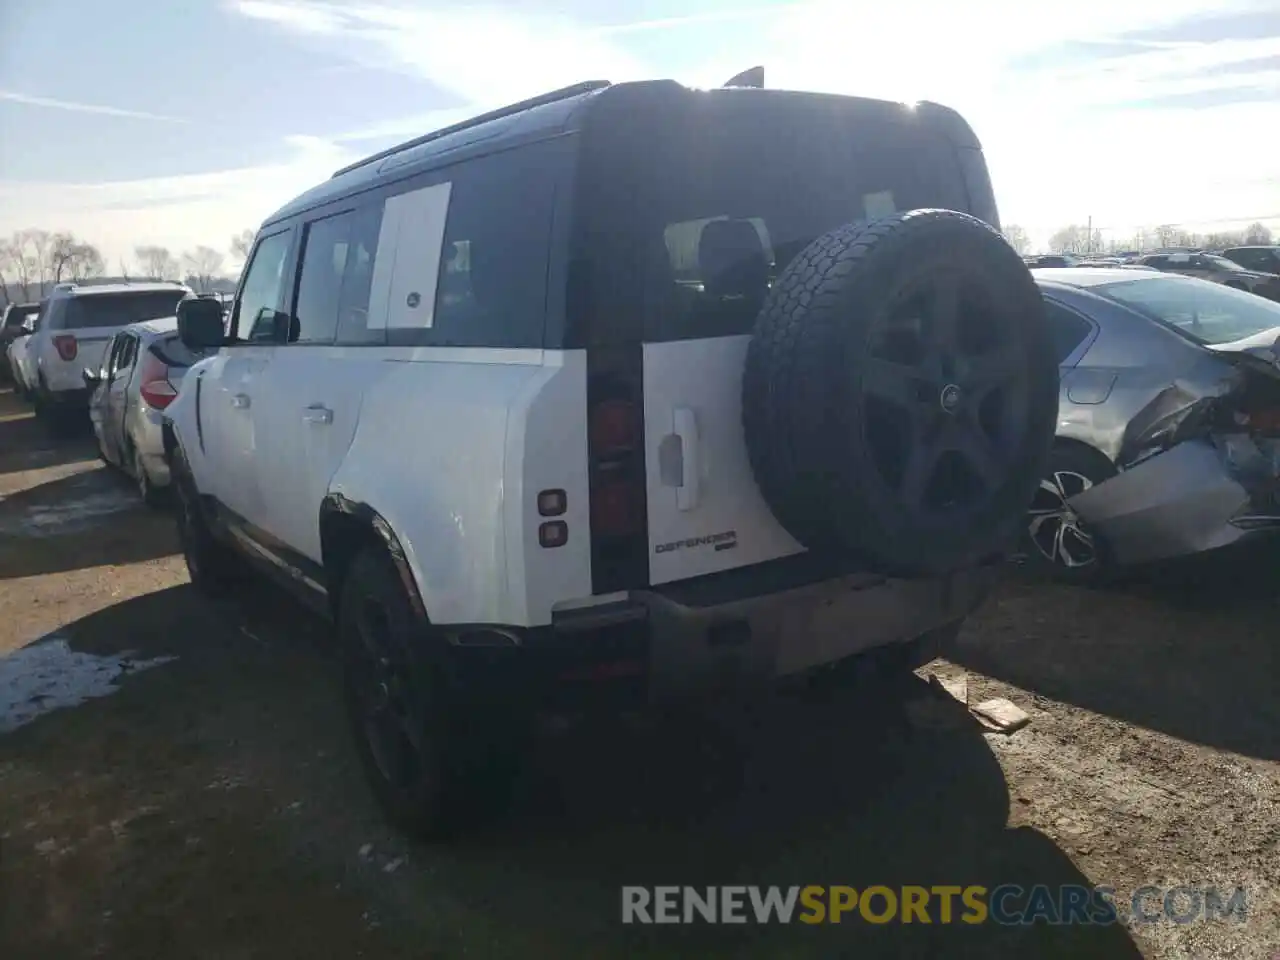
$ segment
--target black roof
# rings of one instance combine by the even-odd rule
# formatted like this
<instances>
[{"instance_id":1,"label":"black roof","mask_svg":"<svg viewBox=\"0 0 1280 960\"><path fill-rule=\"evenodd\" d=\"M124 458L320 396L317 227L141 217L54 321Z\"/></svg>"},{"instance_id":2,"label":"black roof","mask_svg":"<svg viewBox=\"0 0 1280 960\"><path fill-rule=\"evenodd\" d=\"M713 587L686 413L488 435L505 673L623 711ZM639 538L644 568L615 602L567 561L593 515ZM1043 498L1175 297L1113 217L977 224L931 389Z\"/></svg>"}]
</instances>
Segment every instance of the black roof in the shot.
<instances>
[{"instance_id":1,"label":"black roof","mask_svg":"<svg viewBox=\"0 0 1280 960\"><path fill-rule=\"evenodd\" d=\"M461 160L470 154L533 141L581 129L589 113L608 102L625 111L639 104L651 105L683 96L749 97L756 98L823 98L858 103L861 107L878 114L914 112L920 119L940 124L956 143L977 148L979 143L971 128L953 109L925 101L911 106L866 98L737 87L698 92L668 79L611 84L606 81L589 81L544 94L404 142L336 171L329 180L307 191L268 217L266 225L421 170L440 165L442 158Z\"/></svg>"}]
</instances>

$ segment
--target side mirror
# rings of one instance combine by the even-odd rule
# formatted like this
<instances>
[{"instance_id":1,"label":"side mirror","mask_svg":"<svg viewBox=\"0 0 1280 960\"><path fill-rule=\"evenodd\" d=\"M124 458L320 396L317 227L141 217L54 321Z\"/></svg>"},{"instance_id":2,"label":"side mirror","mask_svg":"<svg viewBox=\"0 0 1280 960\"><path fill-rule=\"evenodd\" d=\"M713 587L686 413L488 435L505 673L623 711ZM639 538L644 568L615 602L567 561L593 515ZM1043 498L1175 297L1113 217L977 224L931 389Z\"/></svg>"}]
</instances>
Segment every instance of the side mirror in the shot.
<instances>
[{"instance_id":1,"label":"side mirror","mask_svg":"<svg viewBox=\"0 0 1280 960\"><path fill-rule=\"evenodd\" d=\"M180 301L177 308L177 321L179 337L182 343L189 349L197 352L220 347L226 343L223 314L221 304L214 300L201 298L194 298Z\"/></svg>"},{"instance_id":2,"label":"side mirror","mask_svg":"<svg viewBox=\"0 0 1280 960\"><path fill-rule=\"evenodd\" d=\"M91 390L100 385L103 380L102 370L95 370L87 367L82 370L82 378L87 388Z\"/></svg>"}]
</instances>

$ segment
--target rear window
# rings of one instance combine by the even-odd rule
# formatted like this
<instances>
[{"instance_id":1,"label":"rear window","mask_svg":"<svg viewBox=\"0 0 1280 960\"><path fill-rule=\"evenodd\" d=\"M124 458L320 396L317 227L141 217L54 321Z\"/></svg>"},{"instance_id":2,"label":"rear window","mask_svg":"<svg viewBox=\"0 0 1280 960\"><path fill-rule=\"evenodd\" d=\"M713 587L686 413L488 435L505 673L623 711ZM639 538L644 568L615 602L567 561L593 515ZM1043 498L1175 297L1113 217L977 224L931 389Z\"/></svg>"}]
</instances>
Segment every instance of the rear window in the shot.
<instances>
[{"instance_id":1,"label":"rear window","mask_svg":"<svg viewBox=\"0 0 1280 960\"><path fill-rule=\"evenodd\" d=\"M640 322L645 341L685 339L748 333L771 284L790 261L817 236L846 223L922 207L970 209L962 168L951 143L917 115L897 108L840 98L793 95L737 97L712 94L646 116L612 117L598 129L581 206L590 222L579 242L582 259L592 263L593 325ZM628 317L624 296L643 302L643 319ZM603 339L634 338L636 330L614 330ZM623 265L627 259L644 264L638 277Z\"/></svg>"},{"instance_id":2,"label":"rear window","mask_svg":"<svg viewBox=\"0 0 1280 960\"><path fill-rule=\"evenodd\" d=\"M184 368L193 365L208 354L202 351L193 351L180 340L179 336L175 333L156 340L150 345L149 349L168 366Z\"/></svg>"},{"instance_id":3,"label":"rear window","mask_svg":"<svg viewBox=\"0 0 1280 960\"><path fill-rule=\"evenodd\" d=\"M1090 288L1092 292L1122 303L1199 343L1211 345L1230 343L1273 330L1280 334L1280 305L1253 294L1210 282L1174 276L1151 276L1136 280L1098 285Z\"/></svg>"},{"instance_id":4,"label":"rear window","mask_svg":"<svg viewBox=\"0 0 1280 960\"><path fill-rule=\"evenodd\" d=\"M119 327L138 322L175 316L177 305L184 295L184 290L78 296L67 301L60 328L69 330Z\"/></svg>"}]
</instances>

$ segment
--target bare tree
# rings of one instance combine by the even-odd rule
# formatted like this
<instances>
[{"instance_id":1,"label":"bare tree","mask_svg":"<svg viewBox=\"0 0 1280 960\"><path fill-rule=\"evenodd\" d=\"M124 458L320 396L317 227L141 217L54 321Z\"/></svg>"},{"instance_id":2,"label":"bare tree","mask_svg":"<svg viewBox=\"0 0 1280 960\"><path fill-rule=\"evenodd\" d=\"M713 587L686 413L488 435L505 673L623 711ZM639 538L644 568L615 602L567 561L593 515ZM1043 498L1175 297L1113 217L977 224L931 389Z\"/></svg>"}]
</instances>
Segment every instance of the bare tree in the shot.
<instances>
[{"instance_id":1,"label":"bare tree","mask_svg":"<svg viewBox=\"0 0 1280 960\"><path fill-rule=\"evenodd\" d=\"M198 246L183 255L183 261L189 270L200 292L208 292L213 280L216 279L222 268L224 260L224 255L215 249L205 246Z\"/></svg>"},{"instance_id":2,"label":"bare tree","mask_svg":"<svg viewBox=\"0 0 1280 960\"><path fill-rule=\"evenodd\" d=\"M1015 224L1008 224L1003 229L1003 235L1012 248L1020 255L1028 253L1030 247L1030 239L1024 228Z\"/></svg>"},{"instance_id":3,"label":"bare tree","mask_svg":"<svg viewBox=\"0 0 1280 960\"><path fill-rule=\"evenodd\" d=\"M79 242L74 245L71 259L69 265L72 279L78 281L102 276L105 271L105 261L100 251L92 244L85 242Z\"/></svg>"},{"instance_id":4,"label":"bare tree","mask_svg":"<svg viewBox=\"0 0 1280 960\"><path fill-rule=\"evenodd\" d=\"M177 261L166 247L153 245L135 247L135 255L139 262L143 271L148 277L158 280L168 280L177 279L180 267Z\"/></svg>"},{"instance_id":5,"label":"bare tree","mask_svg":"<svg viewBox=\"0 0 1280 960\"><path fill-rule=\"evenodd\" d=\"M1249 225L1244 234L1244 243L1250 245L1268 245L1272 243L1273 233L1266 225L1256 222Z\"/></svg>"},{"instance_id":6,"label":"bare tree","mask_svg":"<svg viewBox=\"0 0 1280 960\"><path fill-rule=\"evenodd\" d=\"M48 278L48 254L52 236L47 231L36 229L23 229L15 232L3 245L3 251L0 255L5 275L11 278L21 289L22 298L26 301L37 299L44 294ZM32 289L38 282L38 290L34 297Z\"/></svg>"},{"instance_id":7,"label":"bare tree","mask_svg":"<svg viewBox=\"0 0 1280 960\"><path fill-rule=\"evenodd\" d=\"M1055 232L1050 238L1049 245L1051 251L1057 253L1076 254L1085 252L1089 249L1090 234L1087 226L1077 225L1068 225Z\"/></svg>"},{"instance_id":8,"label":"bare tree","mask_svg":"<svg viewBox=\"0 0 1280 960\"><path fill-rule=\"evenodd\" d=\"M67 279L77 281L99 276L104 272L105 266L101 253L91 244L78 240L70 233L60 232L51 237L48 253L48 268L55 284Z\"/></svg>"},{"instance_id":9,"label":"bare tree","mask_svg":"<svg viewBox=\"0 0 1280 960\"><path fill-rule=\"evenodd\" d=\"M245 229L233 236L230 245L230 250L233 257L243 262L247 259L255 237L253 229Z\"/></svg>"}]
</instances>

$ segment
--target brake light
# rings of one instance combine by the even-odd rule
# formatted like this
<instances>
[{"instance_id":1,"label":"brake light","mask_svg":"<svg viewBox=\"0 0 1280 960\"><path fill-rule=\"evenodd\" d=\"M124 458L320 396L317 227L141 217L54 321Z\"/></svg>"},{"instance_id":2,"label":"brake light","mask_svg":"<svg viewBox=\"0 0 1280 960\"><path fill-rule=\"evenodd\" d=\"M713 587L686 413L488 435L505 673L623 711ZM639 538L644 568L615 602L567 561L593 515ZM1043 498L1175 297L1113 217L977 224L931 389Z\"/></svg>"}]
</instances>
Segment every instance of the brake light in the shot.
<instances>
[{"instance_id":1,"label":"brake light","mask_svg":"<svg viewBox=\"0 0 1280 960\"><path fill-rule=\"evenodd\" d=\"M152 353L148 352L145 356L142 366L139 372L140 384L139 392L142 399L149 407L159 410L165 409L177 395L177 390L168 379L168 366Z\"/></svg>"},{"instance_id":2,"label":"brake light","mask_svg":"<svg viewBox=\"0 0 1280 960\"><path fill-rule=\"evenodd\" d=\"M61 359L68 362L72 361L76 358L78 351L78 344L75 336L70 334L62 334L53 336L53 343Z\"/></svg>"},{"instance_id":3,"label":"brake light","mask_svg":"<svg viewBox=\"0 0 1280 960\"><path fill-rule=\"evenodd\" d=\"M643 473L635 468L632 461L638 456L640 436L640 420L638 410L634 404L620 400L607 400L598 404L592 412L590 424L590 443L593 455L593 480L591 492L591 517L593 534L608 536L629 536L639 532L644 512L644 498Z\"/></svg>"}]
</instances>

